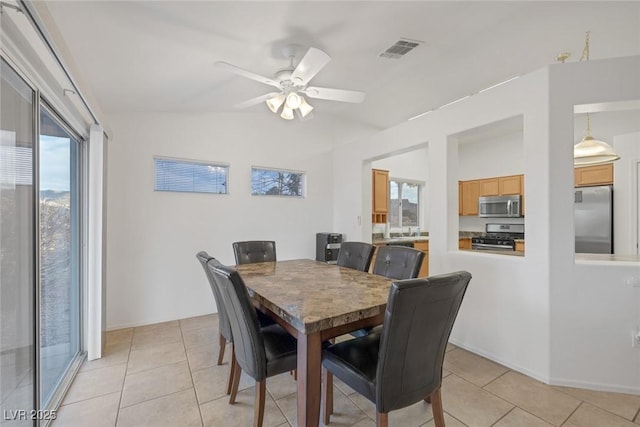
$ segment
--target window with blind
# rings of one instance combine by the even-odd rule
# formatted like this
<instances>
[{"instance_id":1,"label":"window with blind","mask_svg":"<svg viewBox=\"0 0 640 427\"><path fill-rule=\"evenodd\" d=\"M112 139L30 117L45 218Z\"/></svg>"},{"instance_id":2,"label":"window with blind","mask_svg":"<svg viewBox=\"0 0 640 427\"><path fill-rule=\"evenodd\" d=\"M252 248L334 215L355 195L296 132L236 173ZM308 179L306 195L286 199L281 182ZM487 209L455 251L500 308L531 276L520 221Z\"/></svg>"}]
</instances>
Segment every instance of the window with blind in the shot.
<instances>
[{"instance_id":1,"label":"window with blind","mask_svg":"<svg viewBox=\"0 0 640 427\"><path fill-rule=\"evenodd\" d=\"M203 193L228 194L228 178L229 166L223 164L189 160L174 159L154 157L155 171L155 191L161 191Z\"/></svg>"}]
</instances>

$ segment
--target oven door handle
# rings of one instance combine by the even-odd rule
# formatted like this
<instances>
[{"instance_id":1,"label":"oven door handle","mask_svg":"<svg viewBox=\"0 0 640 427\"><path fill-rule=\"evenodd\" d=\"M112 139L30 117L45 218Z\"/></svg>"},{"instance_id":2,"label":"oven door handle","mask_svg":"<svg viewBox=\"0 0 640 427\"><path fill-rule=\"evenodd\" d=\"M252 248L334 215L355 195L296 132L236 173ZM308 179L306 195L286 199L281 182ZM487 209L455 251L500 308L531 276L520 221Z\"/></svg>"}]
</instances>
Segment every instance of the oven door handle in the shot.
<instances>
[{"instance_id":1,"label":"oven door handle","mask_svg":"<svg viewBox=\"0 0 640 427\"><path fill-rule=\"evenodd\" d=\"M514 250L513 246L502 245L484 244L472 244L472 249L493 249L510 250Z\"/></svg>"}]
</instances>

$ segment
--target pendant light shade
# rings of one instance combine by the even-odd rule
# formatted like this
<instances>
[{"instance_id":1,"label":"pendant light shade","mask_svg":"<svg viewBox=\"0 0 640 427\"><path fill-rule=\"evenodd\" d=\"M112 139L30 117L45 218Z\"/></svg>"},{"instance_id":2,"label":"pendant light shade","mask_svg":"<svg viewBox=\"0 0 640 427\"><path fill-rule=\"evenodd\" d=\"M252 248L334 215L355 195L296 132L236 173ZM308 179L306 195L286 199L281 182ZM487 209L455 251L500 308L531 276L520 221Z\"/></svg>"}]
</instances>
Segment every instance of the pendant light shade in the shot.
<instances>
[{"instance_id":1,"label":"pendant light shade","mask_svg":"<svg viewBox=\"0 0 640 427\"><path fill-rule=\"evenodd\" d=\"M591 136L590 119L589 113L587 116L587 130L585 136L582 141L574 145L574 166L583 166L599 164L612 162L620 159L611 146L604 141L596 140Z\"/></svg>"},{"instance_id":2,"label":"pendant light shade","mask_svg":"<svg viewBox=\"0 0 640 427\"><path fill-rule=\"evenodd\" d=\"M621 158L615 153L610 145L603 141L595 140L592 136L587 136L579 143L574 145L574 165L581 166L612 162Z\"/></svg>"}]
</instances>

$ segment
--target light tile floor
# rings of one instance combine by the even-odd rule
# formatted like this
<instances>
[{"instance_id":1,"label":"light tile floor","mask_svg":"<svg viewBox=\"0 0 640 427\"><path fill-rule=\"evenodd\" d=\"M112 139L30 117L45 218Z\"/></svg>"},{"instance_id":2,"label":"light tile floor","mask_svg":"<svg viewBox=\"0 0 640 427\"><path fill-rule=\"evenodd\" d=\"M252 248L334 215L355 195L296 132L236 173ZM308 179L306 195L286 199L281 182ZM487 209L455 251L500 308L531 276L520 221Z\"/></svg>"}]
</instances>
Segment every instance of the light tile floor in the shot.
<instances>
[{"instance_id":1,"label":"light tile floor","mask_svg":"<svg viewBox=\"0 0 640 427\"><path fill-rule=\"evenodd\" d=\"M95 361L85 362L65 398L52 427L93 426L250 426L253 418L253 380L243 375L236 405L229 405L225 392L229 366L229 349L222 366L215 365L218 348L216 314L109 332L105 357ZM445 358L442 394L446 425L450 427L465 426L527 427L557 426L588 427L640 426L640 396L592 391L547 385L450 344ZM296 405L295 382L289 373L267 379L268 393L265 412L264 427L282 427L296 425ZM375 406L336 378L334 387L335 411L330 425L368 427L375 426ZM421 402L390 414L390 426L414 427L434 425L430 405Z\"/></svg>"}]
</instances>

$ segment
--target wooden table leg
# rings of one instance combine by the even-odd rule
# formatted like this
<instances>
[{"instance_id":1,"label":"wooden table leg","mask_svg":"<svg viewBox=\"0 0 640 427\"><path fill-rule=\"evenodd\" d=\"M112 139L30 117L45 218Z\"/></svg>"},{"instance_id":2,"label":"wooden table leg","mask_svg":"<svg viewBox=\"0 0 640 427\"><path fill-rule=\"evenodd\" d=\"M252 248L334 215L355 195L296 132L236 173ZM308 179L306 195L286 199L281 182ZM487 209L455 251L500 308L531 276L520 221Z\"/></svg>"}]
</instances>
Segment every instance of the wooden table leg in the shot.
<instances>
[{"instance_id":1,"label":"wooden table leg","mask_svg":"<svg viewBox=\"0 0 640 427\"><path fill-rule=\"evenodd\" d=\"M317 427L319 423L321 391L321 338L320 333L315 333L308 335L300 333L298 337L297 370L297 422L298 426L313 427Z\"/></svg>"}]
</instances>

